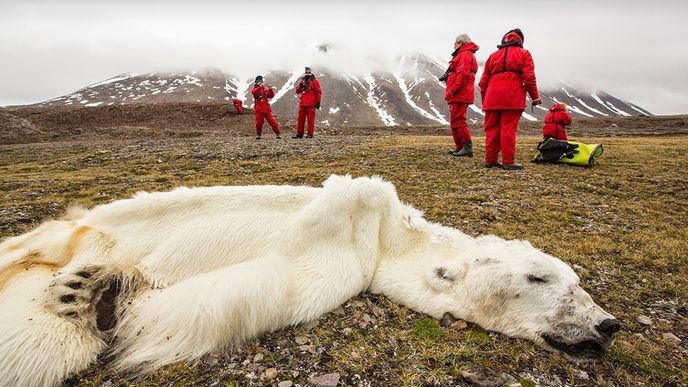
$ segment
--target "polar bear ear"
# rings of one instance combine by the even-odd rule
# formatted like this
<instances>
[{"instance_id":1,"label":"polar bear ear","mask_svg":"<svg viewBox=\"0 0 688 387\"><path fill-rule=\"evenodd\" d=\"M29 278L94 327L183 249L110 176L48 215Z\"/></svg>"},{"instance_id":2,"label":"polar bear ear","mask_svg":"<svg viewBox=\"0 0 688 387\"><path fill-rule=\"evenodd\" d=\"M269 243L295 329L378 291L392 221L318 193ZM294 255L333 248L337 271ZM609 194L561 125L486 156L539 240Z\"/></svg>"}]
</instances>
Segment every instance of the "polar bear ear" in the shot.
<instances>
[{"instance_id":1,"label":"polar bear ear","mask_svg":"<svg viewBox=\"0 0 688 387\"><path fill-rule=\"evenodd\" d=\"M465 277L465 270L457 265L450 265L450 261L445 263L439 264L433 266L426 276L427 282L434 289L440 291L448 290L458 281Z\"/></svg>"}]
</instances>

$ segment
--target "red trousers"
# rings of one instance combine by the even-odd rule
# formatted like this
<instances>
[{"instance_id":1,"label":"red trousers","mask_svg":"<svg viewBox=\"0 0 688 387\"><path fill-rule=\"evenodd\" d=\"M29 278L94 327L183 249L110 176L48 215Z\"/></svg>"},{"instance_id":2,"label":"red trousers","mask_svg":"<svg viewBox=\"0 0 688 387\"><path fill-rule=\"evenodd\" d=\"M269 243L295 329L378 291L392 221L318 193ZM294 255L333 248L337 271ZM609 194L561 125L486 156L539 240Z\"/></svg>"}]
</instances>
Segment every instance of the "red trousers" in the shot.
<instances>
[{"instance_id":1,"label":"red trousers","mask_svg":"<svg viewBox=\"0 0 688 387\"><path fill-rule=\"evenodd\" d=\"M308 119L308 128L307 133L309 136L313 136L315 127L315 106L300 106L299 109L297 119L297 136L303 136L304 132L304 127L306 116Z\"/></svg>"},{"instance_id":2,"label":"red trousers","mask_svg":"<svg viewBox=\"0 0 688 387\"><path fill-rule=\"evenodd\" d=\"M280 135L280 131L278 123L273 116L271 112L263 113L257 112L255 113L256 125L256 132L259 137L262 133L262 128L265 119L271 127L273 131L276 135Z\"/></svg>"},{"instance_id":3,"label":"red trousers","mask_svg":"<svg viewBox=\"0 0 688 387\"><path fill-rule=\"evenodd\" d=\"M522 112L521 110L485 110L484 128L486 136L485 164L490 164L498 162L498 156L501 150L503 164L507 165L515 163L516 141L516 134L518 125Z\"/></svg>"},{"instance_id":4,"label":"red trousers","mask_svg":"<svg viewBox=\"0 0 688 387\"><path fill-rule=\"evenodd\" d=\"M552 128L544 129L543 130L543 137L548 138L546 137L550 137L554 139L564 141L568 141L568 137L563 127L558 126L553 129Z\"/></svg>"},{"instance_id":5,"label":"red trousers","mask_svg":"<svg viewBox=\"0 0 688 387\"><path fill-rule=\"evenodd\" d=\"M453 139L455 144L455 148L457 151L462 148L464 144L472 142L470 133L466 121L466 115L468 103L449 103L450 119L450 125Z\"/></svg>"}]
</instances>

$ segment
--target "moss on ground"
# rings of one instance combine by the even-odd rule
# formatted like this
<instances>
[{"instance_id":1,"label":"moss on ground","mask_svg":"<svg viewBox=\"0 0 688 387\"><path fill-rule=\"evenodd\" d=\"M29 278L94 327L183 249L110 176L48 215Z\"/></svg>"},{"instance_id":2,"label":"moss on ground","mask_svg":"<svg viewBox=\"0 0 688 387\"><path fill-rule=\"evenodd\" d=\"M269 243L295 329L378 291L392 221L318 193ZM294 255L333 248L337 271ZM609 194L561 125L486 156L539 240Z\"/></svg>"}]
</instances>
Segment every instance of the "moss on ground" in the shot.
<instances>
[{"instance_id":1,"label":"moss on ground","mask_svg":"<svg viewBox=\"0 0 688 387\"><path fill-rule=\"evenodd\" d=\"M460 369L475 363L514 376L523 385L546 384L593 385L688 385L688 275L688 213L685 208L688 201L688 136L584 138L585 143L602 142L606 149L597 166L590 169L559 165L539 165L528 163L538 139L534 137L519 138L518 159L527 165L523 171L486 170L482 167L483 139L475 138L476 158L463 159L446 156L451 143L447 137L415 136L319 136L311 142L289 140L255 143L245 138L129 141L58 143L0 146L0 238L19 234L60 213L74 203L89 207L127 197L140 190L167 190L177 186L269 184L319 185L329 174L378 175L394 183L402 200L424 211L429 220L453 226L471 235L490 233L503 237L529 240L535 246L572 264L581 276L583 286L597 301L625 324L614 346L600 362L574 365L557 354L546 352L528 342L485 331L475 326L459 331L438 326L437 322L377 296L362 295L320 319L318 325L310 329L298 327L272 333L250 343L237 353L213 353L194 363L169 365L151 374L130 378L112 373L104 362L67 381L67 385L179 385L219 383L223 385L270 384L283 379L303 383L313 374L340 373L342 383L381 385L447 385L461 382ZM678 347L661 336L669 331L684 341ZM278 370L275 380L260 379L268 367ZM650 316L654 326L643 326L636 319L640 315ZM299 335L309 339L304 345L294 342Z\"/></svg>"}]
</instances>

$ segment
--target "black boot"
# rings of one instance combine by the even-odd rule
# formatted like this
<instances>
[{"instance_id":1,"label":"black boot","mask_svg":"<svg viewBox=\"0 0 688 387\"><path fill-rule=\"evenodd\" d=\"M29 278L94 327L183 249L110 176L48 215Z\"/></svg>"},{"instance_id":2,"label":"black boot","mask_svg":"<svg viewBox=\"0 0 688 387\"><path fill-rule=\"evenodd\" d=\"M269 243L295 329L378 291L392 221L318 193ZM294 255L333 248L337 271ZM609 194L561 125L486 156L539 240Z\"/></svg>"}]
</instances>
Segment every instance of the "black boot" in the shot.
<instances>
[{"instance_id":1,"label":"black boot","mask_svg":"<svg viewBox=\"0 0 688 387\"><path fill-rule=\"evenodd\" d=\"M459 157L465 157L463 156L469 157L473 157L472 147L472 143L468 141L468 143L463 144L462 149L452 155Z\"/></svg>"}]
</instances>

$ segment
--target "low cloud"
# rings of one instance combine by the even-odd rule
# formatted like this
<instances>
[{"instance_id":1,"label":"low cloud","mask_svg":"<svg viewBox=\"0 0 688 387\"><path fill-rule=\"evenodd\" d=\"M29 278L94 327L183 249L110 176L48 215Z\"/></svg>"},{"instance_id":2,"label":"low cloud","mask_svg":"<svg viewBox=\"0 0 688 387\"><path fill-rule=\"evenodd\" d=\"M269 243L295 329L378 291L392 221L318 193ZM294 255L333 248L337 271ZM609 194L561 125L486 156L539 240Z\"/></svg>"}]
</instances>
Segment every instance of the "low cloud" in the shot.
<instances>
[{"instance_id":1,"label":"low cloud","mask_svg":"<svg viewBox=\"0 0 688 387\"><path fill-rule=\"evenodd\" d=\"M321 66L342 72L359 73L383 67L393 68L399 55L421 53L446 61L450 59L453 38L460 33L467 32L481 48L476 55L483 62L495 48L504 32L518 26L525 32L525 45L533 55L542 89L562 81L588 88L604 90L660 114L688 113L687 73L688 59L681 51L686 30L682 17L688 13L688 4L676 2L650 6L640 1L631 1L618 5L587 1L558 6L553 3L524 2L517 7L506 1L467 5L463 2L339 2L262 2L243 4L210 1L195 3L168 1L114 2L71 1L58 3L43 1L17 1L6 4L0 18L0 39L3 43L3 60L0 64L0 105L32 103L55 97L119 74L212 67L246 78L274 69L301 71L304 65ZM326 56L316 48L324 42L332 46Z\"/></svg>"}]
</instances>

